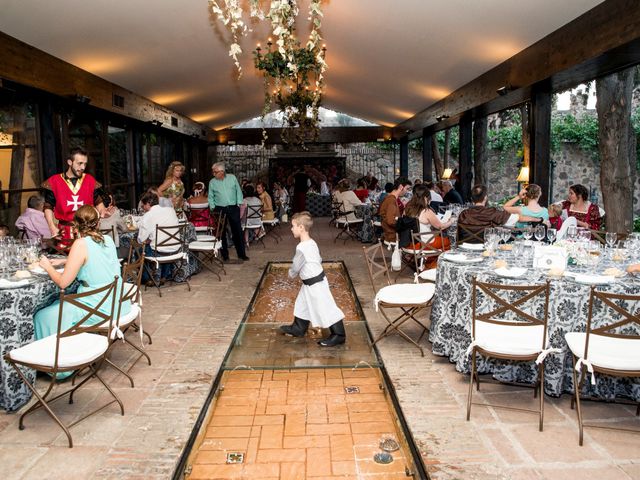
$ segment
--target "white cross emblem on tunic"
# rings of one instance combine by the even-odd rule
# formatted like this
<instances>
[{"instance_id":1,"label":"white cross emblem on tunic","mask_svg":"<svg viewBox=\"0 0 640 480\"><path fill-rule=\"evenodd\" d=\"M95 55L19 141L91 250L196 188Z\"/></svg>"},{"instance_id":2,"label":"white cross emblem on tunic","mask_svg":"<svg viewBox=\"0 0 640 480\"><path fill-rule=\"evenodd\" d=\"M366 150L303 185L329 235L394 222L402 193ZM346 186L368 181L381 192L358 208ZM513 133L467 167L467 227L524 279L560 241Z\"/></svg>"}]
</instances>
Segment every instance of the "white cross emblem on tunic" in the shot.
<instances>
[{"instance_id":1,"label":"white cross emblem on tunic","mask_svg":"<svg viewBox=\"0 0 640 480\"><path fill-rule=\"evenodd\" d=\"M73 201L67 201L67 206L71 205L73 206L72 211L77 211L79 207L84 205L84 201L82 201L78 200L79 196L80 195L72 195L72 197Z\"/></svg>"}]
</instances>

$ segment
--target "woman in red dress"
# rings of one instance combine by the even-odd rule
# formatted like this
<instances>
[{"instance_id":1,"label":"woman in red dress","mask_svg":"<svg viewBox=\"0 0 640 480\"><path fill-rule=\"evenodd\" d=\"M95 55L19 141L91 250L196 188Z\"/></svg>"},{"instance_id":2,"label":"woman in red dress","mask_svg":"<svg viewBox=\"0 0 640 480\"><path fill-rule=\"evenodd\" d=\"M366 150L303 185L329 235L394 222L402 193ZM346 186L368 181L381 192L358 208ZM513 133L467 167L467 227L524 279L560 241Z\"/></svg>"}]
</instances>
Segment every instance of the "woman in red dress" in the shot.
<instances>
[{"instance_id":1,"label":"woman in red dress","mask_svg":"<svg viewBox=\"0 0 640 480\"><path fill-rule=\"evenodd\" d=\"M568 217L572 216L576 218L578 227L588 228L594 230L600 230L602 219L598 205L588 202L588 189L584 186L580 184L570 185L568 199L562 203L562 207Z\"/></svg>"}]
</instances>

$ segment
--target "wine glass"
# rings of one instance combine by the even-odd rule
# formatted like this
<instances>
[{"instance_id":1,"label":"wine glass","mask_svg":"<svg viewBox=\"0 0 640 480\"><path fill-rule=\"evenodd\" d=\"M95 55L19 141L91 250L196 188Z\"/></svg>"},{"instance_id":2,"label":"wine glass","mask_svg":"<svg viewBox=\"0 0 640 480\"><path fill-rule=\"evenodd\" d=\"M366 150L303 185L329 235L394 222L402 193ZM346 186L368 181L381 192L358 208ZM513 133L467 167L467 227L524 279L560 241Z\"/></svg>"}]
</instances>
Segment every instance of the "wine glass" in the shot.
<instances>
[{"instance_id":1,"label":"wine glass","mask_svg":"<svg viewBox=\"0 0 640 480\"><path fill-rule=\"evenodd\" d=\"M530 226L528 226L523 229L523 237L526 241L530 241L533 235L533 232Z\"/></svg>"},{"instance_id":2,"label":"wine glass","mask_svg":"<svg viewBox=\"0 0 640 480\"><path fill-rule=\"evenodd\" d=\"M617 233L615 232L607 232L605 238L607 246L607 247L611 249L616 244L617 238Z\"/></svg>"},{"instance_id":3,"label":"wine glass","mask_svg":"<svg viewBox=\"0 0 640 480\"><path fill-rule=\"evenodd\" d=\"M506 245L509 240L511 236L511 232L510 229L506 228L502 228L500 232L500 235L501 239L504 243Z\"/></svg>"},{"instance_id":4,"label":"wine glass","mask_svg":"<svg viewBox=\"0 0 640 480\"><path fill-rule=\"evenodd\" d=\"M549 228L548 230L547 228L547 238L550 244L553 244L557 236L557 230L553 228Z\"/></svg>"},{"instance_id":5,"label":"wine glass","mask_svg":"<svg viewBox=\"0 0 640 480\"><path fill-rule=\"evenodd\" d=\"M567 236L571 241L575 241L577 236L577 226L572 225L567 228Z\"/></svg>"},{"instance_id":6,"label":"wine glass","mask_svg":"<svg viewBox=\"0 0 640 480\"><path fill-rule=\"evenodd\" d=\"M534 235L537 241L542 241L545 237L545 228L543 225L539 225L537 226L536 226L534 231Z\"/></svg>"}]
</instances>

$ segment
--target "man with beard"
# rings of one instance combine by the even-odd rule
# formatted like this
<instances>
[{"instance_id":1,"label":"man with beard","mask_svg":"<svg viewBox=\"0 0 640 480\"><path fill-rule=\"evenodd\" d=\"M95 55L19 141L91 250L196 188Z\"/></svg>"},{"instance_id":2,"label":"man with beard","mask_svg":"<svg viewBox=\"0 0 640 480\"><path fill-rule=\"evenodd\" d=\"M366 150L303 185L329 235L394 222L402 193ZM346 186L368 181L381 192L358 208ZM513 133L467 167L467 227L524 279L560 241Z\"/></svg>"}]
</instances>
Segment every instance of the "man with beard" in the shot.
<instances>
[{"instance_id":1,"label":"man with beard","mask_svg":"<svg viewBox=\"0 0 640 480\"><path fill-rule=\"evenodd\" d=\"M73 242L73 235L71 229L71 224L74 215L80 206L87 205L95 205L102 216L104 208L103 198L105 198L101 185L97 182L93 176L85 172L88 160L88 153L80 148L76 148L71 151L67 161L68 168L66 172L52 176L42 184L45 199L44 210L45 218L49 227L52 237L59 237L62 246L67 247ZM54 218L59 222L56 226Z\"/></svg>"}]
</instances>

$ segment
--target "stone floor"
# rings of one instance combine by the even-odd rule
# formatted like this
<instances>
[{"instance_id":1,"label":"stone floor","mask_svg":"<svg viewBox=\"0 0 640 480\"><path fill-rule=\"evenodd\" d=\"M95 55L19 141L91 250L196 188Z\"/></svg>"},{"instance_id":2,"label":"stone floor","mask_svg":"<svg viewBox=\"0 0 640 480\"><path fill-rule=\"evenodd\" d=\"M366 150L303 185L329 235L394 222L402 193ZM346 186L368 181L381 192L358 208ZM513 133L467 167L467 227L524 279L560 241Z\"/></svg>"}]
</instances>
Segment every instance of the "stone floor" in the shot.
<instances>
[{"instance_id":1,"label":"stone floor","mask_svg":"<svg viewBox=\"0 0 640 480\"><path fill-rule=\"evenodd\" d=\"M125 417L112 406L73 428L74 448L69 450L63 432L41 412L27 418L25 431L17 430L18 414L0 414L0 461L3 479L70 478L169 479L252 295L267 261L291 259L295 243L289 238L277 245L267 238L266 247L256 246L249 249L250 262L227 265L227 275L219 282L212 274L202 273L193 278L191 293L183 286L172 287L161 299L152 290L144 295L144 328L153 335L153 344L148 347L153 363L150 367L140 361L132 369L137 385L133 390L114 370L107 370L104 375L125 403ZM406 419L433 479L553 479L574 477L588 479L640 479L640 436L602 430L586 430L584 447L578 447L576 419L568 396L546 399L545 432L538 432L536 417L519 412L476 407L469 423L464 418L468 377L458 373L447 360L427 353L423 358L418 350L398 337L388 337L377 345L392 380ZM334 229L328 229L326 219L319 219L316 234L325 260L345 260L372 332L379 332L385 325L372 306L373 291L367 276L361 245L352 242L333 244ZM80 390L73 405L56 404L66 422L79 417L85 409L101 405L108 397L93 381L84 390ZM586 416L599 419L620 418L619 422L640 427L631 407L593 403L585 406ZM479 396L509 404L533 402L531 391L510 386L486 385ZM135 357L123 346L115 350L114 360L127 366ZM296 473L289 478L303 478Z\"/></svg>"}]
</instances>

